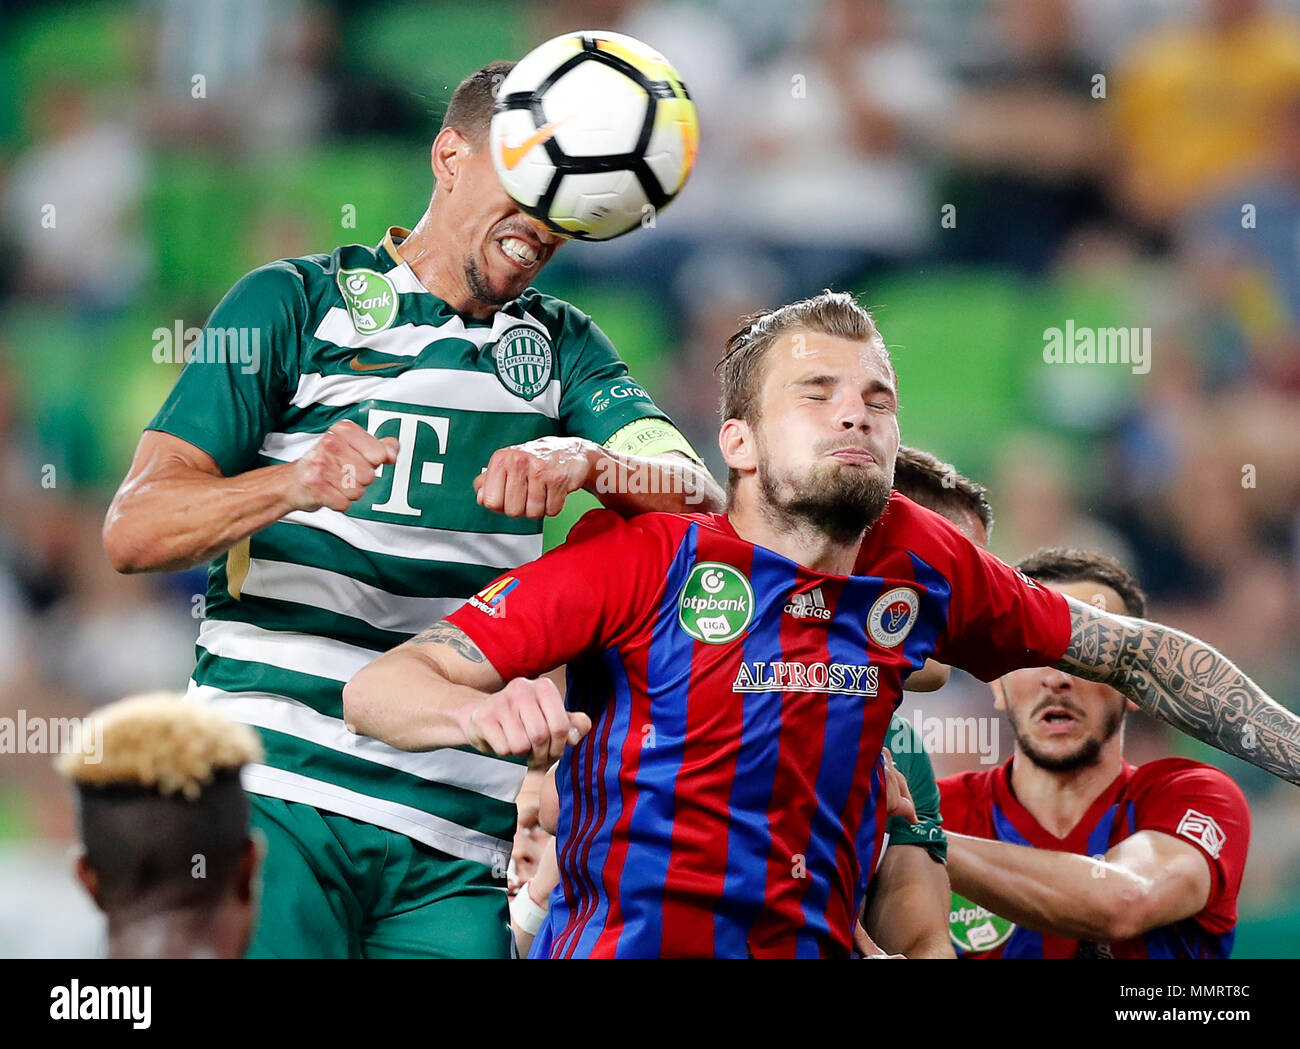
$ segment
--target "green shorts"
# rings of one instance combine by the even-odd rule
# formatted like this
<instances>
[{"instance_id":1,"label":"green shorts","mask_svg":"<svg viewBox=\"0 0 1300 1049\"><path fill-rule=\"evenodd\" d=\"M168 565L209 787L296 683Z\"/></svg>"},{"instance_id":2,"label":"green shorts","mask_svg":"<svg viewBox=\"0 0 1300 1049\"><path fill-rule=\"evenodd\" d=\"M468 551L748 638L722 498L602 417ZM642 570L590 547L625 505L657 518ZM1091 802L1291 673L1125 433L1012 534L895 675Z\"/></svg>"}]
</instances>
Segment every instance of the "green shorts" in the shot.
<instances>
[{"instance_id":1,"label":"green shorts","mask_svg":"<svg viewBox=\"0 0 1300 1049\"><path fill-rule=\"evenodd\" d=\"M267 852L263 863L256 929L247 958L507 958L513 953L504 880L483 864L452 857L401 834L302 804L250 793L252 826L265 837Z\"/></svg>"}]
</instances>

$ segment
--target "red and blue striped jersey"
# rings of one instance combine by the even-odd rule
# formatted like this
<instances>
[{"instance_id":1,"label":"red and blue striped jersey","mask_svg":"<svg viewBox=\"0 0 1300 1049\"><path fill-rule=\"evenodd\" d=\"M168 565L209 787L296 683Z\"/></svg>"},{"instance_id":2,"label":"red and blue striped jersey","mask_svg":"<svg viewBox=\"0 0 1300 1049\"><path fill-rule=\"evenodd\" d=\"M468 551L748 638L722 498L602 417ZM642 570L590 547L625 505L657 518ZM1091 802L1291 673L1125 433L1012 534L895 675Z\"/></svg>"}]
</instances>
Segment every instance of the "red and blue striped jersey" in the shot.
<instances>
[{"instance_id":1,"label":"red and blue striped jersey","mask_svg":"<svg viewBox=\"0 0 1300 1049\"><path fill-rule=\"evenodd\" d=\"M557 840L561 879L531 953L535 957L753 956L792 957L849 956L853 921L882 842L886 820L881 751L903 678L933 653L968 656L973 670L998 672L1059 659L1069 635L1065 601L977 549L942 519L895 495L869 539L881 571L849 576L821 574L739 538L723 515L648 514L626 522L609 511L594 511L577 524L566 543L487 589L448 619L473 639L503 678L531 677L568 663L567 706L590 714L594 728L559 764L560 815Z\"/></svg>"},{"instance_id":2,"label":"red and blue striped jersey","mask_svg":"<svg viewBox=\"0 0 1300 1049\"><path fill-rule=\"evenodd\" d=\"M1249 845L1250 817L1246 799L1236 784L1218 768L1184 758L1163 758L1137 767L1125 763L1120 774L1098 797L1065 838L1056 838L1019 802L1010 784L1014 757L998 768L955 775L939 780L945 828L953 832L1019 845L1097 856L1141 830L1156 830L1189 842L1204 853L1211 870L1211 890L1204 908L1198 914L1124 941L1096 944L1028 930L992 914L954 914L953 939L962 958L1227 958L1231 952L1237 915L1236 903Z\"/></svg>"}]
</instances>

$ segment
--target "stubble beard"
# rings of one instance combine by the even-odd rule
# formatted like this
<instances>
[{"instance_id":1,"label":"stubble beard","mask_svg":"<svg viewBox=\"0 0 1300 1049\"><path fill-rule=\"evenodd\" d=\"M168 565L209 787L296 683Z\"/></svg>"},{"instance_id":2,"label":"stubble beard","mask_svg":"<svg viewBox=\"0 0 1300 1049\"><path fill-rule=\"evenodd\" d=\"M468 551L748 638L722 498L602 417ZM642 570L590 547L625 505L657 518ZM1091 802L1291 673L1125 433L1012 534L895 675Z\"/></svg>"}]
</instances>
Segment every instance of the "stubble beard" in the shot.
<instances>
[{"instance_id":1,"label":"stubble beard","mask_svg":"<svg viewBox=\"0 0 1300 1049\"><path fill-rule=\"evenodd\" d=\"M513 293L503 294L495 291L473 257L467 255L464 266L464 271L467 285L472 295L477 301L490 305L500 307L518 297Z\"/></svg>"},{"instance_id":2,"label":"stubble beard","mask_svg":"<svg viewBox=\"0 0 1300 1049\"><path fill-rule=\"evenodd\" d=\"M765 515L783 532L810 528L841 544L854 542L879 519L889 501L893 481L874 471L835 463L815 464L802 478L791 474L777 476L772 472L766 446L760 441L759 481Z\"/></svg>"},{"instance_id":3,"label":"stubble beard","mask_svg":"<svg viewBox=\"0 0 1300 1049\"><path fill-rule=\"evenodd\" d=\"M1099 735L1088 736L1074 751L1058 755L1047 754L1037 748L1022 730L1015 718L1009 719L1014 737L1020 750L1033 765L1048 772L1067 773L1094 766L1100 759L1101 749L1121 728L1126 708L1121 704L1118 710L1107 713Z\"/></svg>"}]
</instances>

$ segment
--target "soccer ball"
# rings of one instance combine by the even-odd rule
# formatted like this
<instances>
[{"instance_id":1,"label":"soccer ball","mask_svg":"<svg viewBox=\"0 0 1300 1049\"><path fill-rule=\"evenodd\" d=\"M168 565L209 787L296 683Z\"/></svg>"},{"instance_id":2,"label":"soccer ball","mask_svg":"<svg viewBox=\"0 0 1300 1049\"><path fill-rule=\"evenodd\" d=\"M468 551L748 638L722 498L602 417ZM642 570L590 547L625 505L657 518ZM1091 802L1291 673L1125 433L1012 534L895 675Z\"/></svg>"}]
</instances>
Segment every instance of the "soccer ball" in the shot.
<instances>
[{"instance_id":1,"label":"soccer ball","mask_svg":"<svg viewBox=\"0 0 1300 1049\"><path fill-rule=\"evenodd\" d=\"M498 88L490 133L490 153L505 190L521 209L561 236L585 240L607 240L654 221L654 216L675 198L692 169L699 141L696 108L677 72L659 52L628 36L604 31L585 31L558 36L534 49L513 68Z\"/></svg>"}]
</instances>

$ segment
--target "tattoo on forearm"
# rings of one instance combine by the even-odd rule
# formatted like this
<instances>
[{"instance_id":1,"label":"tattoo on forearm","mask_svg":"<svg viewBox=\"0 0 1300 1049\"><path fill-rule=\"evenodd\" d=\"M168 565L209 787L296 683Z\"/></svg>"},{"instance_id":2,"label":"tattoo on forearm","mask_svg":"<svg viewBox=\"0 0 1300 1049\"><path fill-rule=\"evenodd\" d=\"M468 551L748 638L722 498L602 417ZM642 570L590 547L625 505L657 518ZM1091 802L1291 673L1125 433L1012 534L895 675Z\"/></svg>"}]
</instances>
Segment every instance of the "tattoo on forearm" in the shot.
<instances>
[{"instance_id":1,"label":"tattoo on forearm","mask_svg":"<svg viewBox=\"0 0 1300 1049\"><path fill-rule=\"evenodd\" d=\"M1209 645L1176 630L1152 622L1109 614L1071 599L1072 639L1057 667L1077 676L1109 683L1146 710L1184 732L1300 786L1300 717L1278 704L1236 666Z\"/></svg>"},{"instance_id":2,"label":"tattoo on forearm","mask_svg":"<svg viewBox=\"0 0 1300 1049\"><path fill-rule=\"evenodd\" d=\"M476 644L462 630L445 620L441 620L428 629L412 638L413 643L422 644L443 645L449 647L458 655L474 663L486 663L486 657Z\"/></svg>"}]
</instances>

